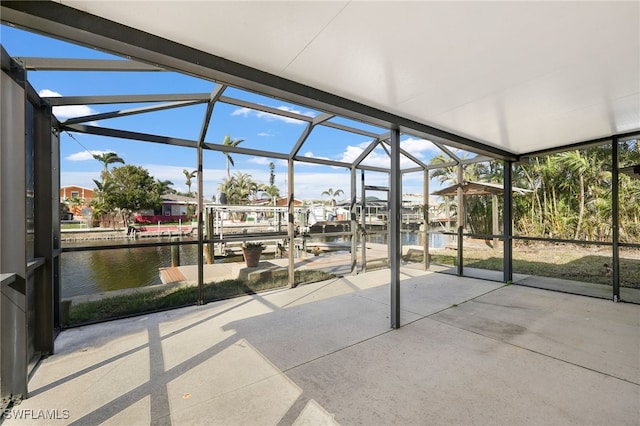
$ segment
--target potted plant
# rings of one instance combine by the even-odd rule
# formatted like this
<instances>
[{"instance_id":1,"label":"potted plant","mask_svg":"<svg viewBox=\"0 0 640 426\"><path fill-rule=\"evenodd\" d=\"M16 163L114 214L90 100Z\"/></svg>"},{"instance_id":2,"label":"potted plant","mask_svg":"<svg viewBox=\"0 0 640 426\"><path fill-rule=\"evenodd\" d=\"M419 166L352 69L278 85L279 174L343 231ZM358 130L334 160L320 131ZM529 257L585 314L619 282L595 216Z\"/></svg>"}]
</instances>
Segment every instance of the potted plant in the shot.
<instances>
[{"instance_id":1,"label":"potted plant","mask_svg":"<svg viewBox=\"0 0 640 426\"><path fill-rule=\"evenodd\" d=\"M262 242L248 242L244 241L242 246L243 256L247 267L254 267L258 266L260 259L264 246Z\"/></svg>"}]
</instances>

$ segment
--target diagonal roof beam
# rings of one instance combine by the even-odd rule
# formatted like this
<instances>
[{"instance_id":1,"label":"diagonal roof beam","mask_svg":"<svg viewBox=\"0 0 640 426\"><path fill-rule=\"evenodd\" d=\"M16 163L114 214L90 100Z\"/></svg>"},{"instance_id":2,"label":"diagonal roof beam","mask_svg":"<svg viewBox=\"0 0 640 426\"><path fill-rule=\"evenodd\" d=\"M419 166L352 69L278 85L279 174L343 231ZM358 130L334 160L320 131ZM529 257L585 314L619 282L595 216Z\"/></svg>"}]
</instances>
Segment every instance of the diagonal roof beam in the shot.
<instances>
[{"instance_id":1,"label":"diagonal roof beam","mask_svg":"<svg viewBox=\"0 0 640 426\"><path fill-rule=\"evenodd\" d=\"M433 144L450 157L452 158L458 163L462 160L455 154L445 146L440 143L436 142L432 142Z\"/></svg>"},{"instance_id":2,"label":"diagonal roof beam","mask_svg":"<svg viewBox=\"0 0 640 426\"><path fill-rule=\"evenodd\" d=\"M53 97L42 97L52 106L84 105L101 104L141 103L154 102L169 102L192 101L199 101L208 102L210 98L210 93L202 93L200 94L164 94L142 95L115 95L93 96L75 96Z\"/></svg>"},{"instance_id":3,"label":"diagonal roof beam","mask_svg":"<svg viewBox=\"0 0 640 426\"><path fill-rule=\"evenodd\" d=\"M211 93L210 98L208 102L207 107L201 128L199 139L199 145L202 145L204 142L211 118L213 111L215 103L221 96L227 86L219 84L215 86Z\"/></svg>"},{"instance_id":4,"label":"diagonal roof beam","mask_svg":"<svg viewBox=\"0 0 640 426\"><path fill-rule=\"evenodd\" d=\"M67 125L60 123L60 131L67 131L133 140L193 148L198 148L198 141L179 138L162 136L137 132L79 124ZM284 160L288 159L288 155L279 153L240 147L225 146L220 144L208 143L204 143L202 147L215 151L236 153L240 154L265 157Z\"/></svg>"},{"instance_id":5,"label":"diagonal roof beam","mask_svg":"<svg viewBox=\"0 0 640 426\"><path fill-rule=\"evenodd\" d=\"M60 130L65 132L65 130L74 132L126 139L165 144L193 148L197 148L197 141L190 140L179 138L162 136L142 133L95 126L90 126L82 124L75 124L67 125L60 122Z\"/></svg>"},{"instance_id":6,"label":"diagonal roof beam","mask_svg":"<svg viewBox=\"0 0 640 426\"><path fill-rule=\"evenodd\" d=\"M378 144L380 144L380 140L376 138L375 138L359 156L354 160L353 165L355 167L359 167L363 160L375 149Z\"/></svg>"},{"instance_id":7,"label":"diagonal roof beam","mask_svg":"<svg viewBox=\"0 0 640 426\"><path fill-rule=\"evenodd\" d=\"M122 117L126 116L176 108L200 104L206 102L201 100L194 101L184 101L168 103L157 105L127 109L79 117L63 120L62 123L67 124L75 124L101 120L106 119Z\"/></svg>"},{"instance_id":8,"label":"diagonal roof beam","mask_svg":"<svg viewBox=\"0 0 640 426\"><path fill-rule=\"evenodd\" d=\"M15 59L21 62L27 71L113 71L136 72L165 72L165 69L152 65L130 60L112 59L85 59L22 57L15 57Z\"/></svg>"},{"instance_id":9,"label":"diagonal roof beam","mask_svg":"<svg viewBox=\"0 0 640 426\"><path fill-rule=\"evenodd\" d=\"M386 153L387 154L390 159L391 157L391 153L387 147L388 146L384 143L381 143L380 145Z\"/></svg>"},{"instance_id":10,"label":"diagonal roof beam","mask_svg":"<svg viewBox=\"0 0 640 426\"><path fill-rule=\"evenodd\" d=\"M289 155L292 159L296 157L299 151L306 140L310 134L314 126L312 123L308 123L305 127L305 128L299 136L297 141L293 148L292 149Z\"/></svg>"},{"instance_id":11,"label":"diagonal roof beam","mask_svg":"<svg viewBox=\"0 0 640 426\"><path fill-rule=\"evenodd\" d=\"M312 122L308 123L307 125L299 137L298 140L292 149L290 153L290 158L295 158L304 143L308 137L315 126L319 124L323 123L333 117L333 115L325 113L323 113L313 118Z\"/></svg>"},{"instance_id":12,"label":"diagonal roof beam","mask_svg":"<svg viewBox=\"0 0 640 426\"><path fill-rule=\"evenodd\" d=\"M312 123L315 126L321 124L325 124L325 122L335 117L335 115L327 113L322 113L317 116L313 118Z\"/></svg>"},{"instance_id":13,"label":"diagonal roof beam","mask_svg":"<svg viewBox=\"0 0 640 426\"><path fill-rule=\"evenodd\" d=\"M424 170L427 166L428 165L404 149L400 147L400 153L407 158L414 162ZM386 151L386 145L389 145L389 141L387 140L382 141ZM387 150L387 154L389 154L390 156L390 154Z\"/></svg>"}]
</instances>

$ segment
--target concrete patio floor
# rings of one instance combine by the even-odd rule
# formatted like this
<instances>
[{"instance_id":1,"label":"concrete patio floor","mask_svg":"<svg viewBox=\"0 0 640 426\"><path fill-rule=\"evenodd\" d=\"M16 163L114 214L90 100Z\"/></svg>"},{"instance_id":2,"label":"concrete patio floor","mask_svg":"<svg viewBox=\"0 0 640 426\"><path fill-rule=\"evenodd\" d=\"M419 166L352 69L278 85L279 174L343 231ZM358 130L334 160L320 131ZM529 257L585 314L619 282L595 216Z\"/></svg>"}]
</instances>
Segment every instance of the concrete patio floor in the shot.
<instances>
[{"instance_id":1,"label":"concrete patio floor","mask_svg":"<svg viewBox=\"0 0 640 426\"><path fill-rule=\"evenodd\" d=\"M30 397L14 408L5 424L50 424L299 425L362 424L366 425L463 424L498 425L529 424L637 425L640 417L640 306L592 298L410 269L402 269L402 328L389 329L389 269L217 302L63 331L56 340L56 354L42 361L29 382Z\"/></svg>"}]
</instances>

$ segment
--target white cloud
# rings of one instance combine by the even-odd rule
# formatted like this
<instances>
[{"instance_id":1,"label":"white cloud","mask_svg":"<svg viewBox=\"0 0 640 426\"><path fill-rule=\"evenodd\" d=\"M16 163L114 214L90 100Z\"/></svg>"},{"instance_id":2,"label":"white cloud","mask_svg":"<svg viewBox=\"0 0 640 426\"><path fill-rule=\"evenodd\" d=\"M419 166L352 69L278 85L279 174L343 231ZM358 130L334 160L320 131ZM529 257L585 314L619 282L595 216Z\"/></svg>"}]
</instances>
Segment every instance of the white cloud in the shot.
<instances>
[{"instance_id":1,"label":"white cloud","mask_svg":"<svg viewBox=\"0 0 640 426\"><path fill-rule=\"evenodd\" d=\"M238 116L248 117L252 116L270 121L277 120L292 124L303 124L303 121L288 117L252 109L246 107L242 107L235 110L230 114L233 116ZM297 114L313 117L315 114L309 111L305 112L292 108L285 106L280 106L275 108L277 109Z\"/></svg>"},{"instance_id":2,"label":"white cloud","mask_svg":"<svg viewBox=\"0 0 640 426\"><path fill-rule=\"evenodd\" d=\"M422 159L425 157L425 153L431 153L436 154L441 152L433 143L429 141L424 139L420 139L408 138L408 139L401 141L401 146L404 150L413 155L417 158Z\"/></svg>"},{"instance_id":3,"label":"white cloud","mask_svg":"<svg viewBox=\"0 0 640 426\"><path fill-rule=\"evenodd\" d=\"M86 151L81 151L70 155L65 158L66 160L73 161L82 161L93 160L95 155L100 155L108 153L114 151L108 151L110 150L105 151L97 150L88 151L84 150Z\"/></svg>"},{"instance_id":4,"label":"white cloud","mask_svg":"<svg viewBox=\"0 0 640 426\"><path fill-rule=\"evenodd\" d=\"M371 142L365 142L367 143L362 143L356 146L348 145L345 149L341 155L340 161L351 163L353 162L361 155L365 148L367 148ZM373 154L375 153L371 153L370 156Z\"/></svg>"},{"instance_id":5,"label":"white cloud","mask_svg":"<svg viewBox=\"0 0 640 426\"><path fill-rule=\"evenodd\" d=\"M60 93L53 91L49 89L43 89L38 92L39 96L44 97L61 97L62 95Z\"/></svg>"},{"instance_id":6,"label":"white cloud","mask_svg":"<svg viewBox=\"0 0 640 426\"><path fill-rule=\"evenodd\" d=\"M425 153L436 153L441 152L432 143L424 139L419 139L409 138L401 142L402 149L415 157L419 159L425 159ZM390 167L390 158L383 148L377 147L363 160L362 164L377 167ZM372 142L364 142L357 145L350 145L345 148L341 155L339 161L350 163L356 160L369 145ZM407 168L414 167L418 164L401 155L401 168Z\"/></svg>"},{"instance_id":7,"label":"white cloud","mask_svg":"<svg viewBox=\"0 0 640 426\"><path fill-rule=\"evenodd\" d=\"M325 157L316 156L313 152L309 151L306 152L299 155L302 157L321 159L329 160L329 158ZM313 167L324 166L321 164L308 162L298 161L297 163L296 161L296 166L302 166Z\"/></svg>"},{"instance_id":8,"label":"white cloud","mask_svg":"<svg viewBox=\"0 0 640 426\"><path fill-rule=\"evenodd\" d=\"M287 160L278 159L274 159L266 157L253 156L249 158L246 160L250 163L267 166L272 162L276 165L279 166L287 168L288 164Z\"/></svg>"},{"instance_id":9,"label":"white cloud","mask_svg":"<svg viewBox=\"0 0 640 426\"><path fill-rule=\"evenodd\" d=\"M265 137L272 137L276 135L270 131L266 131L268 132L261 132L257 134L258 136Z\"/></svg>"},{"instance_id":10,"label":"white cloud","mask_svg":"<svg viewBox=\"0 0 640 426\"><path fill-rule=\"evenodd\" d=\"M81 117L96 114L99 112L86 105L70 105L68 106L53 106L53 114L60 120L77 117ZM59 93L48 89L43 89L39 91L39 96L46 98L47 97L59 97L63 96ZM94 125L96 123L91 123Z\"/></svg>"}]
</instances>

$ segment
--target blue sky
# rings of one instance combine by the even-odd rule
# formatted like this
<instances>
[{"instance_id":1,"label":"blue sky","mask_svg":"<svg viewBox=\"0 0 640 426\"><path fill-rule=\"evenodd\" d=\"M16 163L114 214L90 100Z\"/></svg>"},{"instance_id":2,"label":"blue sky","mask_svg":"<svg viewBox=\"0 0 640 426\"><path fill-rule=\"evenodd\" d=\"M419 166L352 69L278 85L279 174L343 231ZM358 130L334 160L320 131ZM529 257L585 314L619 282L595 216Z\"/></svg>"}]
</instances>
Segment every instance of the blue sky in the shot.
<instances>
[{"instance_id":1,"label":"blue sky","mask_svg":"<svg viewBox=\"0 0 640 426\"><path fill-rule=\"evenodd\" d=\"M183 169L196 170L196 153L195 149L74 133L73 135L63 134L61 138L61 185L77 185L94 188L93 179L98 179L102 165L91 157L93 153L115 152L128 163L144 167L157 179L173 181L175 190L187 191ZM122 72L58 72L30 71L27 78L41 96L125 95L131 94L186 93L210 93L214 83L175 73L164 72L144 73ZM220 143L225 135L244 140L241 147L289 153L305 126L300 121L223 103L217 102L205 141L213 143ZM98 126L197 140L205 113L205 105L191 106L94 122ZM99 51L74 45L2 25L0 29L0 41L11 56L107 59L120 59ZM300 155L352 162L372 140L366 137L320 126L315 129L300 151ZM350 186L349 170L315 164L295 162L295 195L299 199L323 199L322 192L330 188L343 190L347 199ZM240 171L251 175L258 182L269 183L269 162L275 162L276 184L284 196L287 191L287 162L273 159L231 154L236 165L230 169L232 174ZM225 156L220 152L204 151L204 197L218 196L218 186L226 176ZM228 87L224 95L310 116L318 115L318 111ZM118 105L84 105L54 108L54 114L60 119L145 106L141 104ZM404 149L426 162L439 152L431 143L404 135L400 140ZM422 173L406 174L403 180L403 193L422 193ZM388 167L388 155L379 147L368 156L366 164ZM333 121L382 134L387 130L336 117ZM366 172L366 184L387 186L387 174ZM431 192L441 186L433 180L430 184ZM415 164L403 160L403 165L410 167ZM367 194L384 198L386 194ZM191 189L195 189L195 179Z\"/></svg>"}]
</instances>

